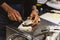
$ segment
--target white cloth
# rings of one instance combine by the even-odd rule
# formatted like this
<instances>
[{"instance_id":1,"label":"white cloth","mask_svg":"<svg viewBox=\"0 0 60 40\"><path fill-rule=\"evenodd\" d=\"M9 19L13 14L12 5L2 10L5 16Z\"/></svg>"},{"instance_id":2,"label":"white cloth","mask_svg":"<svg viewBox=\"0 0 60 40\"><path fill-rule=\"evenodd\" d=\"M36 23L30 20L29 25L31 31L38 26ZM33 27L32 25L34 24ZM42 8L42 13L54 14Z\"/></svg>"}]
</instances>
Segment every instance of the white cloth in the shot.
<instances>
[{"instance_id":1,"label":"white cloth","mask_svg":"<svg viewBox=\"0 0 60 40\"><path fill-rule=\"evenodd\" d=\"M45 4L47 0L37 0L37 3L44 4Z\"/></svg>"},{"instance_id":2,"label":"white cloth","mask_svg":"<svg viewBox=\"0 0 60 40\"><path fill-rule=\"evenodd\" d=\"M45 4L48 6L56 9L60 9L60 2L54 2L50 1Z\"/></svg>"}]
</instances>

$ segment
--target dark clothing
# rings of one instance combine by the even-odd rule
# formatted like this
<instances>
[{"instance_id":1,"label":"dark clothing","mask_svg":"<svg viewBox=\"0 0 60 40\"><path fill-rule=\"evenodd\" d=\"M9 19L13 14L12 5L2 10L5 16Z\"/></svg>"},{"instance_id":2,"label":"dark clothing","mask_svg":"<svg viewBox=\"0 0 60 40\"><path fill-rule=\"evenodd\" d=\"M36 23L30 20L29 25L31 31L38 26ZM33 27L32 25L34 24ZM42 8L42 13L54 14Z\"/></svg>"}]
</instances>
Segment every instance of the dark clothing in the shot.
<instances>
[{"instance_id":1,"label":"dark clothing","mask_svg":"<svg viewBox=\"0 0 60 40\"><path fill-rule=\"evenodd\" d=\"M0 0L0 5L1 5L5 2L13 8L20 12L24 20L25 19L30 15L32 8L31 10L32 4L33 6L36 2L36 0L32 1L34 0ZM20 23L9 20L8 15L7 17L7 12L6 11L1 8L3 7L0 7L0 37L2 37L5 38L6 32L6 27L5 29L6 25L12 25L17 27ZM2 39L0 40L4 40L6 39ZM35 2L34 3L34 1L35 1ZM4 37L3 37L3 36L4 36Z\"/></svg>"},{"instance_id":2,"label":"dark clothing","mask_svg":"<svg viewBox=\"0 0 60 40\"><path fill-rule=\"evenodd\" d=\"M0 4L4 3L3 2L15 4L20 3L25 3L23 2L28 3L29 1L30 4L34 4L38 1L36 0L0 0ZM27 5L27 4L26 3L26 5Z\"/></svg>"}]
</instances>

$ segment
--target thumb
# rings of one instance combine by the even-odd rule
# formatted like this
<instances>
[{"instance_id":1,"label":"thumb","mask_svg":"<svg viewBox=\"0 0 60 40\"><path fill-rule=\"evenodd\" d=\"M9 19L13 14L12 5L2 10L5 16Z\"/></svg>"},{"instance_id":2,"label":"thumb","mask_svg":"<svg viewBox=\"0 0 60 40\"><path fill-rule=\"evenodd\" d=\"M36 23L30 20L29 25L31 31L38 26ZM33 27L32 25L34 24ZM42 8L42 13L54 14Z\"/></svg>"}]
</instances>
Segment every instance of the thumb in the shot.
<instances>
[{"instance_id":1,"label":"thumb","mask_svg":"<svg viewBox=\"0 0 60 40\"><path fill-rule=\"evenodd\" d=\"M33 16L31 13L30 18L32 21Z\"/></svg>"}]
</instances>

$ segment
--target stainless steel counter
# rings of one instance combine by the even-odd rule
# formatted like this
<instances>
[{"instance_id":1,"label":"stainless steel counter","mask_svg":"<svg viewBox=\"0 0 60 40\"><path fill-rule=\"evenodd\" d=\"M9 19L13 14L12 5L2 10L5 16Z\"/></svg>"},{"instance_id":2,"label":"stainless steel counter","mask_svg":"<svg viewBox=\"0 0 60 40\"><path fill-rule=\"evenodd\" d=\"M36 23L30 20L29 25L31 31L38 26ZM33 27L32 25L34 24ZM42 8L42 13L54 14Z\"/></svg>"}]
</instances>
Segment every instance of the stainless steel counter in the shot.
<instances>
[{"instance_id":1,"label":"stainless steel counter","mask_svg":"<svg viewBox=\"0 0 60 40\"><path fill-rule=\"evenodd\" d=\"M32 33L35 35L40 34L42 29L46 29L47 26L52 25L57 25L55 24L54 24L45 20L41 19L41 22L36 26L38 27L36 31ZM8 38L8 36L9 36L14 33L15 33L15 32L9 29L6 29L6 38ZM39 38L41 40L43 39L41 38L45 37L43 35L40 35L36 37Z\"/></svg>"}]
</instances>

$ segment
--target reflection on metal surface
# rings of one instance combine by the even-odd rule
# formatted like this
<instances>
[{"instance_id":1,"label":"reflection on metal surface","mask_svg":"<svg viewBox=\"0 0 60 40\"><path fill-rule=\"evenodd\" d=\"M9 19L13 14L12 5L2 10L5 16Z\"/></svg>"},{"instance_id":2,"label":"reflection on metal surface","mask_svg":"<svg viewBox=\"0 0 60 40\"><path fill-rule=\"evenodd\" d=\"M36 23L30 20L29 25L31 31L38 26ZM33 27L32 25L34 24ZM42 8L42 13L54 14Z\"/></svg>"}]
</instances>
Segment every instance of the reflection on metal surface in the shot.
<instances>
[{"instance_id":1,"label":"reflection on metal surface","mask_svg":"<svg viewBox=\"0 0 60 40\"><path fill-rule=\"evenodd\" d=\"M16 33L11 35L6 39L9 40L33 40L31 39L27 39L30 37L27 38L28 35L29 36L28 34L27 36L25 35L22 34L22 35Z\"/></svg>"}]
</instances>

